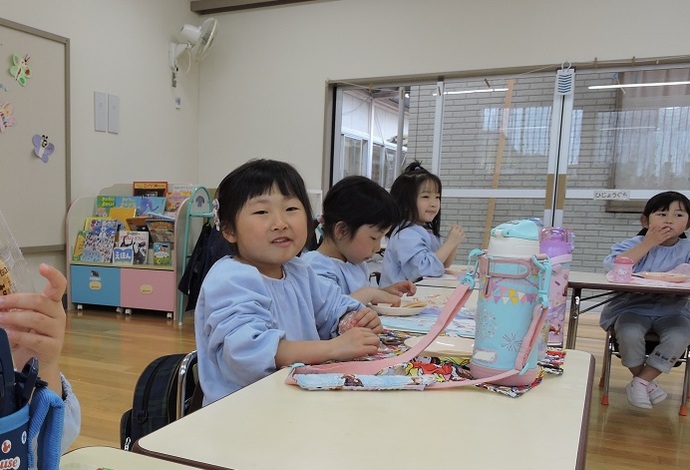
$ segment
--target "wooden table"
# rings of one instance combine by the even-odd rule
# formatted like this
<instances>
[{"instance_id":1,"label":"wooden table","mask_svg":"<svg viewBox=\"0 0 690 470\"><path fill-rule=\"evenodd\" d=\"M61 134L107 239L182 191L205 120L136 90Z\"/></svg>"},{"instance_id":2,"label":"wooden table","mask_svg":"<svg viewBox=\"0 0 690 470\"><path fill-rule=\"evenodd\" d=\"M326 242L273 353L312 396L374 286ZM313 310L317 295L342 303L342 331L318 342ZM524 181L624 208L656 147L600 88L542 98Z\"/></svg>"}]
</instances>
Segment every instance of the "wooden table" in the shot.
<instances>
[{"instance_id":1,"label":"wooden table","mask_svg":"<svg viewBox=\"0 0 690 470\"><path fill-rule=\"evenodd\" d=\"M687 283L658 286L628 283L615 283L608 281L604 273L590 273L570 271L568 282L568 288L572 290L566 342L566 348L571 349L575 348L579 316L610 301L617 296L626 293L681 295L686 296L690 295L690 287ZM592 305L585 308L581 306L582 301L587 300L599 299L603 299ZM581 293L583 289L599 291L592 295L583 297Z\"/></svg>"},{"instance_id":2,"label":"wooden table","mask_svg":"<svg viewBox=\"0 0 690 470\"><path fill-rule=\"evenodd\" d=\"M592 356L584 351L567 351L563 376L546 376L540 385L517 399L473 387L419 391L308 391L284 383L288 370L283 369L243 389L140 439L134 446L135 452L207 468L260 469L351 469L492 468L531 469L539 467L554 469L584 468L585 454L594 362Z\"/></svg>"},{"instance_id":3,"label":"wooden table","mask_svg":"<svg viewBox=\"0 0 690 470\"><path fill-rule=\"evenodd\" d=\"M110 447L98 446L96 447L84 447L69 452L63 455L60 462L60 470L95 470L99 469L126 470L140 469L153 470L179 470L195 468L165 460L152 458L147 456Z\"/></svg>"}]
</instances>

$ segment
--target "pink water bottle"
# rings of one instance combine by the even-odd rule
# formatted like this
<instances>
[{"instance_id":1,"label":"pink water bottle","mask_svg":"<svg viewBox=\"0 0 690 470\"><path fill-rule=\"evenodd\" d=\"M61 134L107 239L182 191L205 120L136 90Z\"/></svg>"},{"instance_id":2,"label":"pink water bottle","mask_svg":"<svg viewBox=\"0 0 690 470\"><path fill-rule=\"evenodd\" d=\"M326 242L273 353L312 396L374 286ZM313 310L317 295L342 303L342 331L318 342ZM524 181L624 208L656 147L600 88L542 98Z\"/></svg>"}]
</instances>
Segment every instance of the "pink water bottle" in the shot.
<instances>
[{"instance_id":1,"label":"pink water bottle","mask_svg":"<svg viewBox=\"0 0 690 470\"><path fill-rule=\"evenodd\" d=\"M618 283L626 283L630 282L632 278L633 266L634 262L631 258L622 256L617 256L614 261L612 276L612 281Z\"/></svg>"}]
</instances>

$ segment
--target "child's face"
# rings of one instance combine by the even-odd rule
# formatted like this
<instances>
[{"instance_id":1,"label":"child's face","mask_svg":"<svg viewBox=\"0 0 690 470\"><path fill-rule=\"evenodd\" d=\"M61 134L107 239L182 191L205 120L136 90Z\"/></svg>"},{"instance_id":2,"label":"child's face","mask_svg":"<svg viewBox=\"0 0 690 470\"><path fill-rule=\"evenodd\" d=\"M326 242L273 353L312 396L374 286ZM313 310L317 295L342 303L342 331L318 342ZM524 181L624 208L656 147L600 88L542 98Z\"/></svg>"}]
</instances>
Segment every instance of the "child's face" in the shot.
<instances>
[{"instance_id":1,"label":"child's face","mask_svg":"<svg viewBox=\"0 0 690 470\"><path fill-rule=\"evenodd\" d=\"M684 207L679 201L673 201L667 210L659 210L650 214L648 218L643 217L642 223L647 229L657 228L668 233L669 238L662 244L667 246L675 244L679 236L688 228L689 216Z\"/></svg>"},{"instance_id":2,"label":"child's face","mask_svg":"<svg viewBox=\"0 0 690 470\"><path fill-rule=\"evenodd\" d=\"M238 260L254 266L264 275L278 279L282 278L282 265L296 256L302 249L306 243L307 237L307 216L303 204L295 197L282 195L275 185L270 192L248 200L236 216L235 229L227 229L223 234L228 241L237 244Z\"/></svg>"},{"instance_id":3,"label":"child's face","mask_svg":"<svg viewBox=\"0 0 690 470\"><path fill-rule=\"evenodd\" d=\"M440 210L440 200L441 196L432 180L426 180L419 189L417 197L417 207L419 219L416 223L423 224L432 222Z\"/></svg>"},{"instance_id":4,"label":"child's face","mask_svg":"<svg viewBox=\"0 0 690 470\"><path fill-rule=\"evenodd\" d=\"M363 225L357 230L352 238L346 236L339 239L337 243L338 249L346 260L354 264L359 264L371 258L380 248L381 241L387 232L388 228L381 229L372 225Z\"/></svg>"}]
</instances>

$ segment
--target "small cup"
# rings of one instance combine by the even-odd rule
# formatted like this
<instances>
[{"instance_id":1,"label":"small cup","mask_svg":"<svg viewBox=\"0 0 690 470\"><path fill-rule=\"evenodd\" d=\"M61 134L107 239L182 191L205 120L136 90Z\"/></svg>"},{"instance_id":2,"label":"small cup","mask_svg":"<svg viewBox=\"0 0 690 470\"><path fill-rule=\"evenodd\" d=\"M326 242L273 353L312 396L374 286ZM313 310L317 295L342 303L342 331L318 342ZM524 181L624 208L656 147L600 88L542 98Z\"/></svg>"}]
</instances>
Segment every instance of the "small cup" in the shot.
<instances>
[{"instance_id":1,"label":"small cup","mask_svg":"<svg viewBox=\"0 0 690 470\"><path fill-rule=\"evenodd\" d=\"M626 283L630 282L632 278L633 266L634 263L632 259L627 257L619 256L615 258L614 262L612 278L613 282L622 283Z\"/></svg>"}]
</instances>

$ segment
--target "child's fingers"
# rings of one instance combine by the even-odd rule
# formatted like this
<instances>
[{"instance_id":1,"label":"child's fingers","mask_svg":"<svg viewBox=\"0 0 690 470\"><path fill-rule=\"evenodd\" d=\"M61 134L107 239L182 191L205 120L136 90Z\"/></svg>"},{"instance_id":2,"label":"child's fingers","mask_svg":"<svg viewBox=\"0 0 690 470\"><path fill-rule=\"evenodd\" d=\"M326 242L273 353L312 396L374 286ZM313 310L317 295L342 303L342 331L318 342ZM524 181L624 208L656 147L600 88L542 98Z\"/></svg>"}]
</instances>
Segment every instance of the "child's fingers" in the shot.
<instances>
[{"instance_id":1,"label":"child's fingers","mask_svg":"<svg viewBox=\"0 0 690 470\"><path fill-rule=\"evenodd\" d=\"M39 273L49 282L44 289L43 294L51 300L55 302L61 302L61 301L66 289L67 281L64 275L54 267L44 263L39 266Z\"/></svg>"}]
</instances>

